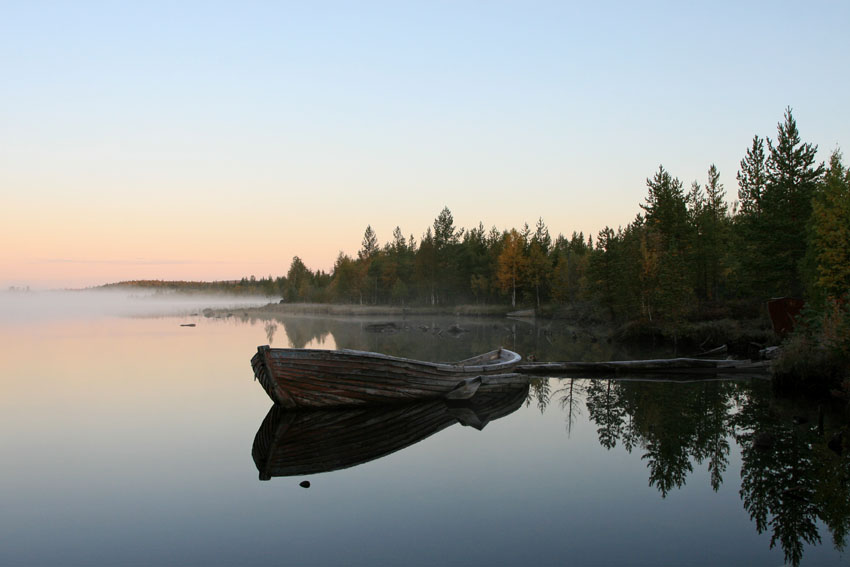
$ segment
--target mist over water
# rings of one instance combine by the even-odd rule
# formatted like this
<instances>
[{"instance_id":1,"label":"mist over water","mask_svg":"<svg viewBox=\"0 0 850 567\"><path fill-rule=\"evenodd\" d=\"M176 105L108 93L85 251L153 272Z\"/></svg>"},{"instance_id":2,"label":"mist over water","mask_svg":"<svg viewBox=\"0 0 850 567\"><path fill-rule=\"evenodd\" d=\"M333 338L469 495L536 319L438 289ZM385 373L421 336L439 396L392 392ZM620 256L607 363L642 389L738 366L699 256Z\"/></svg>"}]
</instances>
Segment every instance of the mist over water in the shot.
<instances>
[{"instance_id":1,"label":"mist over water","mask_svg":"<svg viewBox=\"0 0 850 567\"><path fill-rule=\"evenodd\" d=\"M0 292L0 325L51 320L73 320L87 318L105 317L188 315L207 308L224 309L265 305L274 298L255 296L150 291L149 290L128 290L30 291L10 291Z\"/></svg>"}]
</instances>

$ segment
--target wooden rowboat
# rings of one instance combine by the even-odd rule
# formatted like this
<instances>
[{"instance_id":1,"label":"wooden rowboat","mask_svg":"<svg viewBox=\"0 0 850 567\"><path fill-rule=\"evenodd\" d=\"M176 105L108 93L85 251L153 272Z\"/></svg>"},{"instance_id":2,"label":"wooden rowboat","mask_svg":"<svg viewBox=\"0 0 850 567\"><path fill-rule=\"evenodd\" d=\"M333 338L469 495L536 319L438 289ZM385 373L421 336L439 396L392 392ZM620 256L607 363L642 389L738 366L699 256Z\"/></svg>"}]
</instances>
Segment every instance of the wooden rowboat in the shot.
<instances>
[{"instance_id":1,"label":"wooden rowboat","mask_svg":"<svg viewBox=\"0 0 850 567\"><path fill-rule=\"evenodd\" d=\"M369 407L323 409L310 411L287 409L275 404L267 414L256 434L252 448L252 456L259 472L259 480L268 480L274 477L310 475L348 468L380 458L415 444L457 423L480 430L490 422L508 415L517 410L526 401L529 389L529 378L518 374L507 374L487 380L472 398L463 401L429 400L412 403Z\"/></svg>"},{"instance_id":2,"label":"wooden rowboat","mask_svg":"<svg viewBox=\"0 0 850 567\"><path fill-rule=\"evenodd\" d=\"M437 363L420 361L370 352L349 350L278 349L267 345L259 347L251 362L256 378L274 402L286 408L312 408L384 404L440 398L455 399L466 399L474 395L481 383L483 376L507 373L521 361L520 355L506 349L499 349L455 363Z\"/></svg>"}]
</instances>

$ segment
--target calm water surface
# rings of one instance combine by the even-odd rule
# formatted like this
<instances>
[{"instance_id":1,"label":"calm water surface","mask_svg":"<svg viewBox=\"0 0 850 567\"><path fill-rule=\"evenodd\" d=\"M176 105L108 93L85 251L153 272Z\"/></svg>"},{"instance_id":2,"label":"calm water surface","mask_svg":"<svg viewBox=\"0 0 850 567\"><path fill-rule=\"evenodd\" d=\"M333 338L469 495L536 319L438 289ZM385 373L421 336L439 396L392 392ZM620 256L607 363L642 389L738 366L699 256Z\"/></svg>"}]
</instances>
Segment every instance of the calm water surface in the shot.
<instances>
[{"instance_id":1,"label":"calm water surface","mask_svg":"<svg viewBox=\"0 0 850 567\"><path fill-rule=\"evenodd\" d=\"M850 557L841 550L848 524L848 462L826 449L812 409L773 401L765 382L653 383L549 379L537 380L517 410L489 422L482 430L451 422L423 440L380 459L337 471L260 479L251 448L272 403L252 377L249 360L258 345L360 348L435 360L459 359L502 345L545 359L598 359L633 355L586 334L506 320L407 319L394 334L365 331L368 321L307 318L267 321L247 318L235 307L231 317L212 318L201 315L119 316L102 312L30 317L8 311L0 322L0 433L2 512L0 519L0 565L233 565L237 564L398 565L778 565L799 560L802 565L846 565ZM447 332L457 322L466 332ZM838 418L826 416L827 430Z\"/></svg>"}]
</instances>

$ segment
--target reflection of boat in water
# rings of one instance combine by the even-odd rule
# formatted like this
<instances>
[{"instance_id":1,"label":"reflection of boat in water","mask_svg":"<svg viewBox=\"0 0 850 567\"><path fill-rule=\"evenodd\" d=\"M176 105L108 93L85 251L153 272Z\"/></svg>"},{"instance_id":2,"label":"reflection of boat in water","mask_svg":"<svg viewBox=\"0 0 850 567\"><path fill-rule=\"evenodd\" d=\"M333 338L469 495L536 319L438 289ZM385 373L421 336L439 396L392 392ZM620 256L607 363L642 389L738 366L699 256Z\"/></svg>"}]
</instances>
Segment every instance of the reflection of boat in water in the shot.
<instances>
[{"instance_id":1,"label":"reflection of boat in water","mask_svg":"<svg viewBox=\"0 0 850 567\"><path fill-rule=\"evenodd\" d=\"M506 349L499 349L455 363L441 363L427 362L376 353L350 350L279 349L261 345L251 361L255 376L274 402L285 407L323 407L406 402L444 397L463 399L473 395L481 382L480 377L508 372L519 363L521 358L518 354Z\"/></svg>"},{"instance_id":2,"label":"reflection of boat in water","mask_svg":"<svg viewBox=\"0 0 850 567\"><path fill-rule=\"evenodd\" d=\"M256 434L252 450L252 455L263 481L275 476L293 476L314 474L352 467L387 455L414 444L456 423L481 429L491 421L505 416L517 410L526 400L529 388L528 378L515 374L496 377L484 384L472 398L460 401L438 399L413 403L359 408L314 410L292 410L274 404Z\"/></svg>"}]
</instances>

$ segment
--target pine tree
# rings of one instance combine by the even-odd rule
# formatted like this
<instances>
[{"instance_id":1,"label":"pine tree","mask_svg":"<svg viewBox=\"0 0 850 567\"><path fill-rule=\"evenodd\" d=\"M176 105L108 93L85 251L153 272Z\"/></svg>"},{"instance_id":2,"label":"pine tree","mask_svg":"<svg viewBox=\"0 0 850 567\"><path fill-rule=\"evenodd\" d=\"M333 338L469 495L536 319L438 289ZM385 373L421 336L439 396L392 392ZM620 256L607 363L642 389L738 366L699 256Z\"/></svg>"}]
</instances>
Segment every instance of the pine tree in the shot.
<instances>
[{"instance_id":1,"label":"pine tree","mask_svg":"<svg viewBox=\"0 0 850 567\"><path fill-rule=\"evenodd\" d=\"M340 252L334 265L333 278L330 287L330 292L335 301L350 303L358 302L362 303L361 288L361 279L359 270L354 260L350 257L342 252Z\"/></svg>"},{"instance_id":2,"label":"pine tree","mask_svg":"<svg viewBox=\"0 0 850 567\"><path fill-rule=\"evenodd\" d=\"M758 136L754 136L751 148L747 149L745 158L740 161L741 168L736 175L739 185L738 197L741 214L746 216L761 214L761 202L767 183L767 174L763 140Z\"/></svg>"},{"instance_id":3,"label":"pine tree","mask_svg":"<svg viewBox=\"0 0 850 567\"><path fill-rule=\"evenodd\" d=\"M313 276L312 272L305 266L303 262L298 256L294 256L286 276L287 282L287 287L286 300L290 302L305 301L310 300L310 295Z\"/></svg>"},{"instance_id":4,"label":"pine tree","mask_svg":"<svg viewBox=\"0 0 850 567\"><path fill-rule=\"evenodd\" d=\"M690 226L691 245L689 262L693 268L692 282L699 298L704 299L708 296L708 281L707 254L705 237L706 229L706 197L700 184L694 181L686 199L688 207L688 219Z\"/></svg>"},{"instance_id":5,"label":"pine tree","mask_svg":"<svg viewBox=\"0 0 850 567\"><path fill-rule=\"evenodd\" d=\"M548 229L540 217L537 223L535 232L528 246L528 262L527 279L530 286L534 291L536 307L540 309L541 301L541 289L545 292L549 281L552 269L552 264L549 257L549 253L551 246L551 239Z\"/></svg>"},{"instance_id":6,"label":"pine tree","mask_svg":"<svg viewBox=\"0 0 850 567\"><path fill-rule=\"evenodd\" d=\"M372 225L367 225L361 245L361 249L358 253L358 257L362 260L366 260L373 257L377 253L379 249L377 237L371 226Z\"/></svg>"},{"instance_id":7,"label":"pine tree","mask_svg":"<svg viewBox=\"0 0 850 567\"><path fill-rule=\"evenodd\" d=\"M436 271L435 293L437 301L446 301L452 292L456 292L460 286L466 284L466 280L459 278L457 258L459 241L464 229L455 229L452 213L445 206L433 223L433 240L436 263Z\"/></svg>"},{"instance_id":8,"label":"pine tree","mask_svg":"<svg viewBox=\"0 0 850 567\"><path fill-rule=\"evenodd\" d=\"M665 170L663 166L659 166L659 170L652 179L646 179L648 191L645 204L640 205L646 213L645 218L648 229L660 232L665 242L675 239L680 245L684 245L688 222L687 215L686 198L683 192L681 181L673 177Z\"/></svg>"},{"instance_id":9,"label":"pine tree","mask_svg":"<svg viewBox=\"0 0 850 567\"><path fill-rule=\"evenodd\" d=\"M694 292L688 276L684 261L679 257L680 253L675 242L671 242L665 254L660 255L658 270L658 287L656 291L656 301L658 309L664 320L664 326L667 331L672 334L675 348L679 333L687 315L693 310L694 302Z\"/></svg>"},{"instance_id":10,"label":"pine tree","mask_svg":"<svg viewBox=\"0 0 850 567\"><path fill-rule=\"evenodd\" d=\"M707 299L716 299L718 295L720 282L724 270L723 259L729 244L728 233L729 222L727 206L725 200L725 191L723 185L719 180L719 172L713 163L708 169L708 181L705 187L705 203L703 224L705 245L707 282Z\"/></svg>"},{"instance_id":11,"label":"pine tree","mask_svg":"<svg viewBox=\"0 0 850 567\"><path fill-rule=\"evenodd\" d=\"M704 188L694 181L687 199L690 226L690 262L693 268L693 286L700 300L712 300L716 298L723 268L722 263L728 241L726 236L728 220L727 209L724 199L725 193L716 167L713 163L708 170L708 179Z\"/></svg>"},{"instance_id":12,"label":"pine tree","mask_svg":"<svg viewBox=\"0 0 850 567\"><path fill-rule=\"evenodd\" d=\"M458 243L459 239L462 234L463 230L455 230L453 217L448 207L444 207L435 220L433 224L434 232L434 243L439 251L450 245Z\"/></svg>"},{"instance_id":13,"label":"pine tree","mask_svg":"<svg viewBox=\"0 0 850 567\"><path fill-rule=\"evenodd\" d=\"M802 142L790 108L787 108L784 122L779 124L776 146L768 139L769 156L766 163L767 184L762 200L762 221L755 236L758 250L769 262L764 263L766 278L766 291L773 295L802 295L801 263L806 253L807 241L807 227L810 218L812 198L824 170L823 164L815 164L816 146Z\"/></svg>"},{"instance_id":14,"label":"pine tree","mask_svg":"<svg viewBox=\"0 0 850 567\"><path fill-rule=\"evenodd\" d=\"M401 231L400 227L397 226L393 232L393 247L395 251L400 252L407 250L407 244L406 240Z\"/></svg>"},{"instance_id":15,"label":"pine tree","mask_svg":"<svg viewBox=\"0 0 850 567\"><path fill-rule=\"evenodd\" d=\"M372 304L377 303L378 289L378 283L380 268L378 265L379 248L376 234L371 227L371 225L367 225L362 242L362 246L360 251L358 251L359 266L361 271L361 276L364 280L368 279L370 286L370 290L369 295L372 295Z\"/></svg>"},{"instance_id":16,"label":"pine tree","mask_svg":"<svg viewBox=\"0 0 850 567\"><path fill-rule=\"evenodd\" d=\"M824 170L823 164L815 164L817 146L802 142L792 112L789 107L784 114L784 121L777 124L777 142L767 139L768 153L766 160L761 140L756 136L744 159L738 172L740 211L735 220L738 253L742 270L742 281L750 285L752 293L764 297L790 295L801 296L803 291L803 276L807 245L807 228L811 214L812 198Z\"/></svg>"},{"instance_id":17,"label":"pine tree","mask_svg":"<svg viewBox=\"0 0 850 567\"><path fill-rule=\"evenodd\" d=\"M640 270L639 274L640 286L640 301L642 313L651 323L653 318L656 302L656 293L658 289L659 267L659 259L661 255L661 247L659 234L641 229L640 234Z\"/></svg>"},{"instance_id":18,"label":"pine tree","mask_svg":"<svg viewBox=\"0 0 850 567\"><path fill-rule=\"evenodd\" d=\"M588 270L590 274L592 294L599 300L602 305L608 308L613 316L618 315L617 311L616 298L618 291L618 251L620 242L618 237L612 228L607 226L598 233L595 247L590 257Z\"/></svg>"},{"instance_id":19,"label":"pine tree","mask_svg":"<svg viewBox=\"0 0 850 567\"><path fill-rule=\"evenodd\" d=\"M745 292L763 295L766 287L764 270L766 261L760 248L760 234L763 230L763 206L762 202L767 186L767 174L763 140L756 135L740 164L741 169L737 173L738 186L738 213L734 220L734 231L736 256L739 264L739 280Z\"/></svg>"},{"instance_id":20,"label":"pine tree","mask_svg":"<svg viewBox=\"0 0 850 567\"><path fill-rule=\"evenodd\" d=\"M433 305L437 304L437 284L438 270L436 249L433 234L429 226L422 238L415 257L415 270L416 278L420 286L428 304Z\"/></svg>"},{"instance_id":21,"label":"pine tree","mask_svg":"<svg viewBox=\"0 0 850 567\"><path fill-rule=\"evenodd\" d=\"M642 208L647 212L643 225L650 234L655 233L660 235L660 241L653 246L658 251L657 260L658 286L654 294L658 315L671 323L676 330L683 314L692 306L684 303L692 301L693 289L693 278L689 276L693 262L693 244L697 237L690 221L687 205L690 198L693 202L693 206L700 214L704 206L704 198L698 184L694 183L690 194L686 197L682 189L682 184L678 179L673 177L661 166L653 179L647 179L648 195ZM632 225L640 227L640 217ZM632 284L631 289L638 288Z\"/></svg>"}]
</instances>

